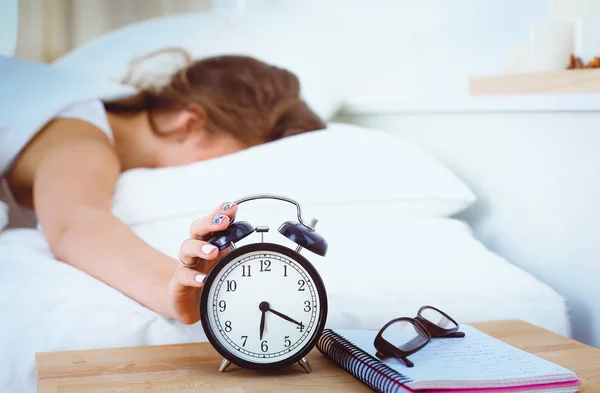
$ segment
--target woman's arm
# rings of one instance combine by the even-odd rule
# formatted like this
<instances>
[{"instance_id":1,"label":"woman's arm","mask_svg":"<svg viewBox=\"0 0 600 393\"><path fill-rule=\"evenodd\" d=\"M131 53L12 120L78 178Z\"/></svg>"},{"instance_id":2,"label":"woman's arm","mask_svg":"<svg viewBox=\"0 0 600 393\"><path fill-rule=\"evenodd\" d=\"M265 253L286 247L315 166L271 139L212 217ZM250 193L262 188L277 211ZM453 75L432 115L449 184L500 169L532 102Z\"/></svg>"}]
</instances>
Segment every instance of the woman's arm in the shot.
<instances>
[{"instance_id":1,"label":"woman's arm","mask_svg":"<svg viewBox=\"0 0 600 393\"><path fill-rule=\"evenodd\" d=\"M202 283L203 275L194 270L182 267L179 262L159 252L144 242L129 228L111 214L111 204L115 184L120 174L120 165L115 152L105 135L88 123L73 119L61 119L50 124L39 137L31 143L15 167L16 172L29 173L33 180L33 198L36 214L51 248L57 258L82 270L104 282L149 308L165 316L177 319L185 323L195 323L199 318L197 307L197 296ZM202 252L203 241L187 242L185 254L209 260L216 258L218 253L214 247L207 253ZM203 227L198 232L207 232L224 229L230 221L228 217L218 224L213 224L208 217L194 225ZM236 213L234 208L228 211L229 216Z\"/></svg>"}]
</instances>

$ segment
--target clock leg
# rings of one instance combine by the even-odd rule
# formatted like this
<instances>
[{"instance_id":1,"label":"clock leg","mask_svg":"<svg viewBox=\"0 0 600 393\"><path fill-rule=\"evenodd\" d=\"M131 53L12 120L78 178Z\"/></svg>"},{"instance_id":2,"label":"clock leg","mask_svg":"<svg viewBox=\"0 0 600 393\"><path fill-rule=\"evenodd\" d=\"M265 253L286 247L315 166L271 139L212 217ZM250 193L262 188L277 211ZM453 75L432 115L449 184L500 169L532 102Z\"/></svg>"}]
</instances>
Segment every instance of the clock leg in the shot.
<instances>
[{"instance_id":1,"label":"clock leg","mask_svg":"<svg viewBox=\"0 0 600 393\"><path fill-rule=\"evenodd\" d=\"M220 373L221 372L225 372L227 368L231 365L231 362L224 358L219 368Z\"/></svg>"},{"instance_id":2,"label":"clock leg","mask_svg":"<svg viewBox=\"0 0 600 393\"><path fill-rule=\"evenodd\" d=\"M310 365L307 359L306 358L302 358L302 359L298 361L298 363L307 373L311 373L312 370Z\"/></svg>"}]
</instances>

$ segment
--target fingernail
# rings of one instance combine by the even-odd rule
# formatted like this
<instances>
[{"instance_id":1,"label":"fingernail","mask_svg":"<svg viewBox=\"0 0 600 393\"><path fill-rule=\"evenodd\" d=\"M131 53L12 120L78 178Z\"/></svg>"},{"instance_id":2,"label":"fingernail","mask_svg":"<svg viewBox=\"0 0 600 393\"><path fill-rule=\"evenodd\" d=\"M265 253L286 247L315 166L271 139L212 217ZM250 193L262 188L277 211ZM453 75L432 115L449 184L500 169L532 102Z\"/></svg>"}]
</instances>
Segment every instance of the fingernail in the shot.
<instances>
[{"instance_id":1,"label":"fingernail","mask_svg":"<svg viewBox=\"0 0 600 393\"><path fill-rule=\"evenodd\" d=\"M214 223L212 224L217 224L217 225L221 223L225 217L224 215L220 215L220 216L215 217L212 222Z\"/></svg>"},{"instance_id":2,"label":"fingernail","mask_svg":"<svg viewBox=\"0 0 600 393\"><path fill-rule=\"evenodd\" d=\"M210 244L206 244L202 246L201 249L203 253L208 255L209 254L218 247L213 246L215 245Z\"/></svg>"},{"instance_id":3,"label":"fingernail","mask_svg":"<svg viewBox=\"0 0 600 393\"><path fill-rule=\"evenodd\" d=\"M199 274L195 276L195 281L199 283L201 283L205 280L206 276L202 274Z\"/></svg>"},{"instance_id":4,"label":"fingernail","mask_svg":"<svg viewBox=\"0 0 600 393\"><path fill-rule=\"evenodd\" d=\"M232 203L226 203L223 207L222 209L225 211L229 210L233 205Z\"/></svg>"}]
</instances>

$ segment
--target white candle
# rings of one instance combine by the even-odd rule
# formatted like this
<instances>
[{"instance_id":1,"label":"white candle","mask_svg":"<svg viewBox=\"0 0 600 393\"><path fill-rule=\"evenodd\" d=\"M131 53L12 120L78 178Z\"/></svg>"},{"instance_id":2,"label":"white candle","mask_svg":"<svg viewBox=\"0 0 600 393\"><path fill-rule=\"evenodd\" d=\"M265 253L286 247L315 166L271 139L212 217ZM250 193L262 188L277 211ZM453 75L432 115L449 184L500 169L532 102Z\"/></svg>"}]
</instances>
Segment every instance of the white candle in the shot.
<instances>
[{"instance_id":1,"label":"white candle","mask_svg":"<svg viewBox=\"0 0 600 393\"><path fill-rule=\"evenodd\" d=\"M586 64L596 57L600 57L600 13L598 13L578 18L575 24L575 41L574 52L575 56L580 57L585 64Z\"/></svg>"},{"instance_id":2,"label":"white candle","mask_svg":"<svg viewBox=\"0 0 600 393\"><path fill-rule=\"evenodd\" d=\"M570 57L574 50L574 22L551 20L544 20L533 23L530 27L531 66L533 71L550 71L566 69L569 63Z\"/></svg>"}]
</instances>

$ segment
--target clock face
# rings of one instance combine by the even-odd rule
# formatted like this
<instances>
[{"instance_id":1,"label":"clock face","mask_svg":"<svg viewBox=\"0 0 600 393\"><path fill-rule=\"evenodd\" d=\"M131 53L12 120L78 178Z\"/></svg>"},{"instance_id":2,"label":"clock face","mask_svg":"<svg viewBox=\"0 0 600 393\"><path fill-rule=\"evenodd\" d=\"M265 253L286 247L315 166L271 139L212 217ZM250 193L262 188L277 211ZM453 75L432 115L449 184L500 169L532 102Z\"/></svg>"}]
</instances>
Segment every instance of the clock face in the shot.
<instances>
[{"instance_id":1,"label":"clock face","mask_svg":"<svg viewBox=\"0 0 600 393\"><path fill-rule=\"evenodd\" d=\"M243 246L226 255L209 274L201 295L201 313L204 330L214 347L228 360L248 368L265 368L290 364L298 360L311 349L324 327L327 310L325 289L320 277L312 265L302 256L285 247L269 243L258 243Z\"/></svg>"}]
</instances>

